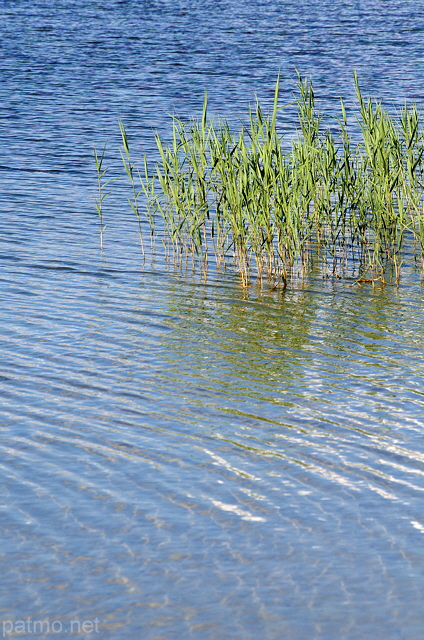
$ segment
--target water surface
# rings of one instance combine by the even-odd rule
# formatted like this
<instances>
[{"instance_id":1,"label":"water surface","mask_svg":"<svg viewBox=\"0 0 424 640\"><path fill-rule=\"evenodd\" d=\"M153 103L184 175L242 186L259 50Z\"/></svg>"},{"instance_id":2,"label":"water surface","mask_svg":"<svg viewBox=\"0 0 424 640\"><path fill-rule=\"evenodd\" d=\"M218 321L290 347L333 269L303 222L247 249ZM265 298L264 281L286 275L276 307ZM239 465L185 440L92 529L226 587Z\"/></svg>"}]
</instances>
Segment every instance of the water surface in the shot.
<instances>
[{"instance_id":1,"label":"water surface","mask_svg":"<svg viewBox=\"0 0 424 640\"><path fill-rule=\"evenodd\" d=\"M340 94L346 96L353 122L352 66L357 69L365 92L383 99L393 111L407 98L424 105L422 64L424 16L418 3L407 0L346 2L172 1L55 2L4 1L0 9L2 37L0 122L2 142L0 212L0 342L0 428L2 589L0 599L0 633L5 637L71 637L79 627L80 637L164 639L193 638L362 640L369 637L421 640L423 627L424 349L423 292L417 268L407 261L400 287L352 286L352 281L330 282L316 275L284 292L254 286L243 291L235 273L213 274L207 279L170 269L160 254L143 264L124 179L115 183L105 208L105 249L100 253L92 149L107 143L111 176L120 173L118 117L124 118L135 153L154 153L154 128L169 136L171 112L186 117L200 113L204 88L208 88L212 112L236 119L257 96L270 106L276 74L281 70L283 96L292 101L297 69L313 78L321 106L335 113ZM289 109L280 124L289 133L294 112Z\"/></svg>"}]
</instances>

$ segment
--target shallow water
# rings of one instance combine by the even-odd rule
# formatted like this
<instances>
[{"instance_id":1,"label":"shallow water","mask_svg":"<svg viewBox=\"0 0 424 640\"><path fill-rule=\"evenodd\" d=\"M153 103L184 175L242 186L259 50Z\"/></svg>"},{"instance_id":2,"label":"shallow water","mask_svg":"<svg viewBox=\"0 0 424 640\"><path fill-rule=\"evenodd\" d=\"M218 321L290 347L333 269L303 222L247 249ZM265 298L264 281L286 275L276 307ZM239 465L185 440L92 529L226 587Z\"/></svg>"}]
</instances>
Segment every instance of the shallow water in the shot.
<instances>
[{"instance_id":1,"label":"shallow water","mask_svg":"<svg viewBox=\"0 0 424 640\"><path fill-rule=\"evenodd\" d=\"M212 274L206 283L199 276L171 270L160 255L143 265L124 181L115 183L105 207L105 249L100 253L92 149L107 140L111 176L120 172L117 118L124 117L135 151L153 153L153 128L170 133L169 112L188 117L201 111L203 90L208 87L212 111L235 118L257 96L270 105L276 74L281 68L283 89L292 100L296 68L312 77L323 106L335 111L340 93L353 101L351 67L356 66L365 91L384 99L393 110L407 97L424 104L422 63L424 15L415 1L323 2L184 1L58 2L4 1L0 9L2 30L0 250L1 340L0 427L2 589L0 599L1 637L81 637L162 639L195 638L362 640L369 637L420 640L423 626L424 352L423 288L414 265L406 263L400 287L351 286L350 280L333 283L314 276L284 292L254 286L244 292L235 274ZM280 124L290 132L291 110Z\"/></svg>"}]
</instances>

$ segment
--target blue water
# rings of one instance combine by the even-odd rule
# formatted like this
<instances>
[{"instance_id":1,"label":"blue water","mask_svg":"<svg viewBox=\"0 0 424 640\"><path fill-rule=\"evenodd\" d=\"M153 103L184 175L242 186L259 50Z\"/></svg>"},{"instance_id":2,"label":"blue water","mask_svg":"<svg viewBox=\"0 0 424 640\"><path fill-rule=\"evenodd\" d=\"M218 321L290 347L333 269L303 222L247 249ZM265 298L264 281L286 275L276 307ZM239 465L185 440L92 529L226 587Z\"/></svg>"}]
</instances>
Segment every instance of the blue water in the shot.
<instances>
[{"instance_id":1,"label":"blue water","mask_svg":"<svg viewBox=\"0 0 424 640\"><path fill-rule=\"evenodd\" d=\"M173 639L362 640L369 638L421 640L423 633L424 348L423 291L417 267L406 260L400 287L351 286L349 281L332 283L314 276L282 293L254 286L244 291L235 273L211 274L209 279L170 268L160 250L143 264L135 220L126 199L130 193L124 179L114 182L105 204L104 251L100 252L93 147L107 147L108 176L121 176L118 118L124 119L135 156L155 157L154 131L169 137L172 113L186 119L201 112L204 89L208 90L211 113L237 121L258 96L265 108L272 104L275 79L281 70L281 103L293 101L297 71L312 77L319 106L334 114L342 94L354 124L353 67L357 70L364 93L382 100L393 113L407 100L424 106L424 12L417 0L247 1L122 0L109 2L4 0L1 4L0 161L0 408L1 546L0 637ZM294 109L288 105L278 125L289 134L293 131Z\"/></svg>"}]
</instances>

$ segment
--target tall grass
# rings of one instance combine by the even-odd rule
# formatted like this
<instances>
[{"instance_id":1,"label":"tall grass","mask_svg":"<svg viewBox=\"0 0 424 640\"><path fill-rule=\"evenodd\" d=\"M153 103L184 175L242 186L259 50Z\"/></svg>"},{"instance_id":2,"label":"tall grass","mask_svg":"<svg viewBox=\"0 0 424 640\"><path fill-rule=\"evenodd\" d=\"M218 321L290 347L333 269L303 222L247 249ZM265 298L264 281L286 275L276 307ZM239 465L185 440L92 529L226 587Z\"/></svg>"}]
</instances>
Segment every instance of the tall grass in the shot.
<instances>
[{"instance_id":1,"label":"tall grass","mask_svg":"<svg viewBox=\"0 0 424 640\"><path fill-rule=\"evenodd\" d=\"M405 238L414 239L415 257L423 264L424 240L423 171L424 139L418 107L405 105L397 117L391 117L380 102L362 96L356 73L354 79L358 103L357 130L353 136L348 126L345 104L340 100L340 116L330 121L317 111L312 83L299 75L297 106L298 129L289 141L279 133L279 77L275 87L273 109L265 115L258 101L238 130L234 131L226 120L215 122L208 118L208 99L205 93L202 118L186 122L173 117L171 144L165 144L157 133L156 142L160 160L152 168L145 157L142 172L132 163L125 127L120 123L123 146L122 159L132 187L131 206L137 217L141 244L144 252L139 202L142 192L147 198L147 215L152 237L160 237L168 259L181 266L189 264L206 272L211 258L220 269L232 265L240 274L243 285L247 285L252 277L268 278L277 286L285 287L291 278L306 273L310 263L319 263L329 277L353 272L357 280L400 281ZM102 173L101 159L96 156L100 190Z\"/></svg>"}]
</instances>

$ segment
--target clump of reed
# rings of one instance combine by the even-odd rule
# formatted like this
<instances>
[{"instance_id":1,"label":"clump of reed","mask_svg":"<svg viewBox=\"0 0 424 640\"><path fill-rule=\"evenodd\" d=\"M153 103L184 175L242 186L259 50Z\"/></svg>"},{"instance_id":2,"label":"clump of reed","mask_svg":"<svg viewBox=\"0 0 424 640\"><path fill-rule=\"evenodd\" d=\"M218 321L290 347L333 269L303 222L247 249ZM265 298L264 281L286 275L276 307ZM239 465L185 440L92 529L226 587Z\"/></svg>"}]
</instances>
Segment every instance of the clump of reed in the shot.
<instances>
[{"instance_id":1,"label":"clump of reed","mask_svg":"<svg viewBox=\"0 0 424 640\"><path fill-rule=\"evenodd\" d=\"M358 104L357 122L359 126L354 135L349 131L345 103L340 100L340 115L325 127L326 118L317 111L312 83L299 75L297 104L298 130L289 142L279 132L279 78L276 84L272 112L266 116L258 102L248 115L247 122L235 132L226 120L215 122L208 118L208 102L206 93L201 119L187 122L173 117L171 143L166 145L157 134L156 141L160 159L151 170L145 157L142 172L131 162L125 126L120 122L124 150L122 158L133 189L132 208L138 218L140 238L143 247L138 199L142 192L147 196L147 213L152 237L160 236L168 259L179 265L199 265L205 274L212 259L219 269L232 264L240 274L243 285L247 285L252 277L267 278L276 286L286 287L295 274L305 274L312 263L320 262L327 276L339 277L353 270L357 281L399 281L405 239L412 238L416 258L423 266L424 244L423 174L424 136L417 107L405 105L396 119L390 115L379 101L363 98L356 73L354 79ZM135 175L140 184L140 191L135 185Z\"/></svg>"}]
</instances>

